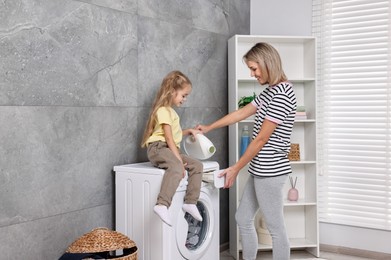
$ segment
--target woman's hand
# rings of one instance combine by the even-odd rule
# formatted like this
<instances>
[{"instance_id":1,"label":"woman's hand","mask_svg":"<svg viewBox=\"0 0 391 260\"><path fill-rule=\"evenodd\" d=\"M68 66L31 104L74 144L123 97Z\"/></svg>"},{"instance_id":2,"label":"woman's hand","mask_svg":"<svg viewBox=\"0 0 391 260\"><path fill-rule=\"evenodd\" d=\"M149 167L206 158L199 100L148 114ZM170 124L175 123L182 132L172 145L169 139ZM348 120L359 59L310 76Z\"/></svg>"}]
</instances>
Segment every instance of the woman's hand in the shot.
<instances>
[{"instance_id":1,"label":"woman's hand","mask_svg":"<svg viewBox=\"0 0 391 260\"><path fill-rule=\"evenodd\" d=\"M199 130L195 128L190 128L188 129L182 130L182 135L185 136L189 136L189 135L193 136L193 140L197 134L201 134L203 133Z\"/></svg>"},{"instance_id":2,"label":"woman's hand","mask_svg":"<svg viewBox=\"0 0 391 260\"><path fill-rule=\"evenodd\" d=\"M204 134L205 134L210 131L210 126L208 125L199 125L201 124L198 125L194 128L200 131Z\"/></svg>"},{"instance_id":3,"label":"woman's hand","mask_svg":"<svg viewBox=\"0 0 391 260\"><path fill-rule=\"evenodd\" d=\"M234 183L238 174L239 174L239 170L238 170L234 167L228 167L230 168L226 168L223 172L220 173L218 177L222 177L225 176L225 183L224 188L230 188Z\"/></svg>"}]
</instances>

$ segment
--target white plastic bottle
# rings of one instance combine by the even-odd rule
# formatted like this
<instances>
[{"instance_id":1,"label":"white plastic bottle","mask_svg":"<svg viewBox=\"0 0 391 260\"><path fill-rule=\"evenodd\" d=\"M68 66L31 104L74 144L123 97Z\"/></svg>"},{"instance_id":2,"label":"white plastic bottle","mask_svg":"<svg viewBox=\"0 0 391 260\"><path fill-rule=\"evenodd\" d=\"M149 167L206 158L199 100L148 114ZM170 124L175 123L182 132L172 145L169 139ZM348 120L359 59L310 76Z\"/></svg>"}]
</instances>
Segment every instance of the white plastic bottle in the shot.
<instances>
[{"instance_id":1,"label":"white plastic bottle","mask_svg":"<svg viewBox=\"0 0 391 260\"><path fill-rule=\"evenodd\" d=\"M241 143L240 156L242 156L246 150L250 142L250 137L247 124L246 126L245 124L242 129L241 139Z\"/></svg>"}]
</instances>

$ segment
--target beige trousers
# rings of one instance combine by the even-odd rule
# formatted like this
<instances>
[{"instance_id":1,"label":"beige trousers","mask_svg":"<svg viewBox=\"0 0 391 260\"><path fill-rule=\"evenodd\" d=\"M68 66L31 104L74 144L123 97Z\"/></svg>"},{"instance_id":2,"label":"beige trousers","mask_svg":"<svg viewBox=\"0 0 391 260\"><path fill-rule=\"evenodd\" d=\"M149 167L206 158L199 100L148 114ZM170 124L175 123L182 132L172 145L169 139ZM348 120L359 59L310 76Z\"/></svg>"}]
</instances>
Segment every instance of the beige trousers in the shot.
<instances>
[{"instance_id":1,"label":"beige trousers","mask_svg":"<svg viewBox=\"0 0 391 260\"><path fill-rule=\"evenodd\" d=\"M160 192L157 199L157 204L164 205L168 207L170 206L174 195L183 176L183 166L180 161L169 148L166 142L157 141L149 144L147 151L148 158L153 166L166 170L163 176ZM203 163L184 154L180 154L183 161L186 165L185 167L188 172L188 184L186 193L184 199L184 203L189 204L196 204L199 199L202 179L203 167Z\"/></svg>"}]
</instances>

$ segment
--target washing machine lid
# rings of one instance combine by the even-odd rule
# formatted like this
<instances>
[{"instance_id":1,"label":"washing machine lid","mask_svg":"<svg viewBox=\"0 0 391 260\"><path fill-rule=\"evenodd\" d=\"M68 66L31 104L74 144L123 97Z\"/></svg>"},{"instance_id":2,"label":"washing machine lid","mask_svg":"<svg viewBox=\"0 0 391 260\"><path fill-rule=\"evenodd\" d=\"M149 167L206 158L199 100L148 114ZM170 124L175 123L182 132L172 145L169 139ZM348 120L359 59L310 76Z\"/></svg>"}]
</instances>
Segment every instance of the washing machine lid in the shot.
<instances>
[{"instance_id":1,"label":"washing machine lid","mask_svg":"<svg viewBox=\"0 0 391 260\"><path fill-rule=\"evenodd\" d=\"M117 172L123 172L138 173L142 173L154 175L164 175L165 170L155 167L149 162L144 162L140 163L128 164L126 165L114 166L114 171Z\"/></svg>"},{"instance_id":2,"label":"washing machine lid","mask_svg":"<svg viewBox=\"0 0 391 260\"><path fill-rule=\"evenodd\" d=\"M140 163L136 163L124 165L114 166L114 171L117 172L123 172L142 173L158 175L164 175L165 170L155 167L149 162L144 162ZM215 161L202 161L204 170L204 172L210 172L215 171L219 169L219 164Z\"/></svg>"}]
</instances>

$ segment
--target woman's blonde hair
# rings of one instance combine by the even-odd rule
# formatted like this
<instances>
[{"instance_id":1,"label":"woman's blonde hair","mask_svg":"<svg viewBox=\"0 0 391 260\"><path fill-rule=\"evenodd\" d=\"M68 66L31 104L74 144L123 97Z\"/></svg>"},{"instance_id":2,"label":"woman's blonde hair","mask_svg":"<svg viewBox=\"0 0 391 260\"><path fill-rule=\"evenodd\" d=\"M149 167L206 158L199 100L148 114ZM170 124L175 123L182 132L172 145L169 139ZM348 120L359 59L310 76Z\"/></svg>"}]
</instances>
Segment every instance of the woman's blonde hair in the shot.
<instances>
[{"instance_id":1,"label":"woman's blonde hair","mask_svg":"<svg viewBox=\"0 0 391 260\"><path fill-rule=\"evenodd\" d=\"M266 80L269 85L275 85L279 83L288 80L283 70L280 56L278 52L274 47L267 43L259 42L252 47L243 57L244 62L250 61L258 63L260 67L262 73Z\"/></svg>"},{"instance_id":2,"label":"woman's blonde hair","mask_svg":"<svg viewBox=\"0 0 391 260\"><path fill-rule=\"evenodd\" d=\"M146 126L142 139L141 146L144 147L148 144L145 143L152 134L155 127L156 121L157 120L156 115L157 110L162 107L168 107L172 106L172 102L173 98L177 91L183 89L187 85L192 85L188 77L179 71L172 71L166 75L161 84L160 88L157 93L154 101L152 107Z\"/></svg>"}]
</instances>

